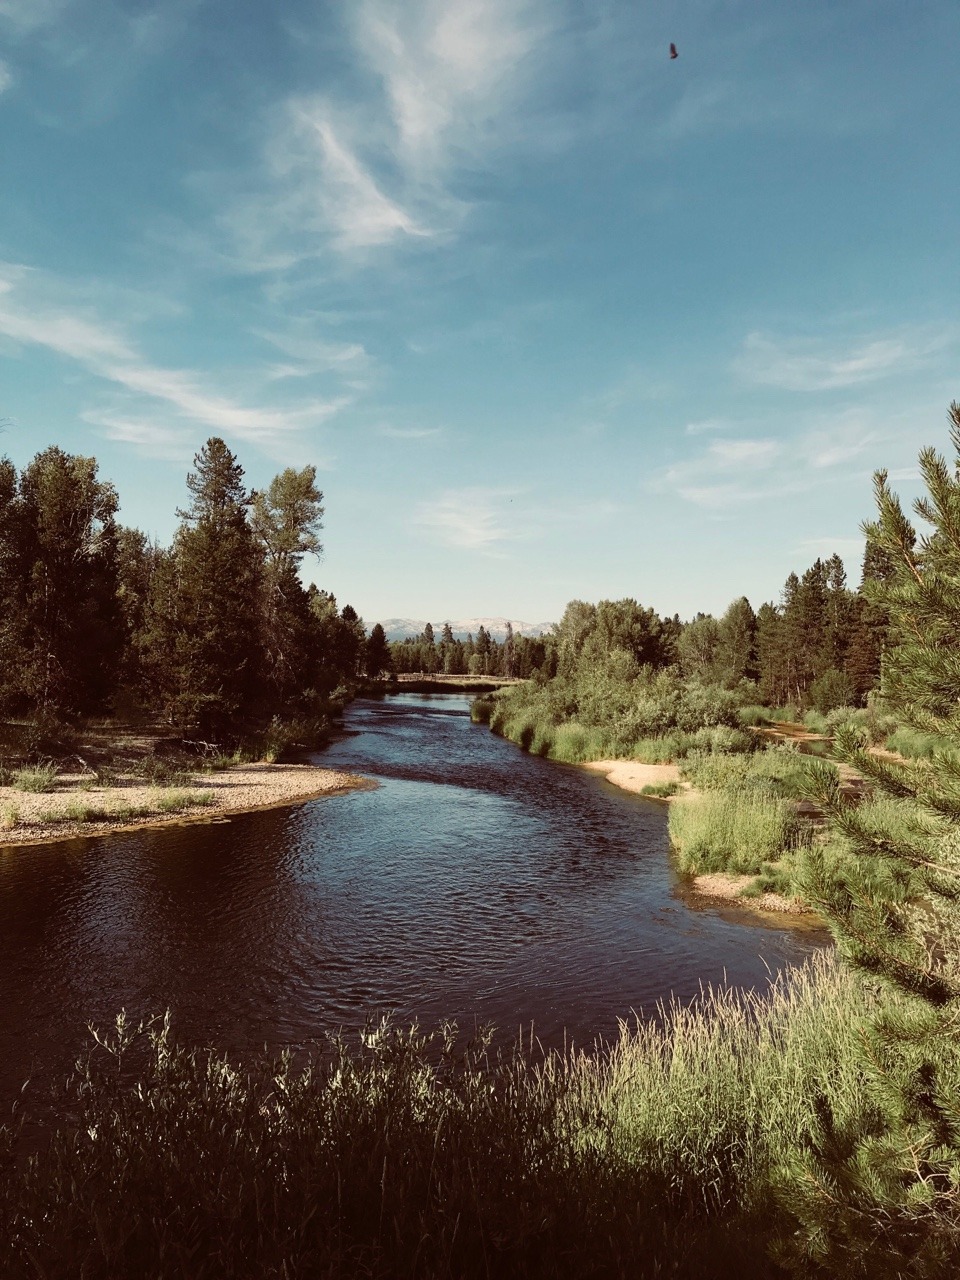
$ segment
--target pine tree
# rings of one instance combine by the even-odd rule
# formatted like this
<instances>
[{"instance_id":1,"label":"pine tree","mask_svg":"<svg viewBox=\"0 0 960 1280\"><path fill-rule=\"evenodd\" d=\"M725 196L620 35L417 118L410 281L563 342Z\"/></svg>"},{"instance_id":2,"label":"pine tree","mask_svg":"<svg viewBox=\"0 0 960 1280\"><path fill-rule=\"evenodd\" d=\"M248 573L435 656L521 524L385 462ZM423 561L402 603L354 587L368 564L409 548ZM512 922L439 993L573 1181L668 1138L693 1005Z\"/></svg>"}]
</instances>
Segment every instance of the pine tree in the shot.
<instances>
[{"instance_id":1,"label":"pine tree","mask_svg":"<svg viewBox=\"0 0 960 1280\"><path fill-rule=\"evenodd\" d=\"M252 493L250 527L263 555L262 597L260 603L260 634L270 710L275 713L290 709L290 704L315 687L310 601L299 577L304 554L320 557L323 551L319 536L322 525L322 493L316 488L316 469L310 465L299 471L289 467L273 479L266 490Z\"/></svg>"},{"instance_id":2,"label":"pine tree","mask_svg":"<svg viewBox=\"0 0 960 1280\"><path fill-rule=\"evenodd\" d=\"M784 637L783 617L779 608L771 602L765 602L757 612L757 630L756 634L758 674L761 699L768 705L777 706L785 704L789 697L789 668Z\"/></svg>"},{"instance_id":3,"label":"pine tree","mask_svg":"<svg viewBox=\"0 0 960 1280\"><path fill-rule=\"evenodd\" d=\"M748 599L742 596L730 604L719 623L718 659L726 682L732 687L743 680L756 680L758 675L756 644L757 618Z\"/></svg>"},{"instance_id":4,"label":"pine tree","mask_svg":"<svg viewBox=\"0 0 960 1280\"><path fill-rule=\"evenodd\" d=\"M52 718L104 709L116 685L120 635L118 614L115 516L119 502L113 486L98 479L96 459L67 454L54 446L37 455L20 476L19 530L23 584L21 625L19 631L20 687L33 713Z\"/></svg>"},{"instance_id":5,"label":"pine tree","mask_svg":"<svg viewBox=\"0 0 960 1280\"><path fill-rule=\"evenodd\" d=\"M390 646L385 634L384 629L380 623L376 623L373 627L366 643L365 660L365 667L367 676L372 679L376 679L382 674L392 669Z\"/></svg>"},{"instance_id":6,"label":"pine tree","mask_svg":"<svg viewBox=\"0 0 960 1280\"><path fill-rule=\"evenodd\" d=\"M182 729L212 740L235 734L240 724L254 712L263 684L260 613L263 585L263 558L247 519L248 499L239 462L220 438L212 437L196 456L187 483L192 499L175 536L171 555L158 567L151 597L148 649L153 678L172 722Z\"/></svg>"},{"instance_id":7,"label":"pine tree","mask_svg":"<svg viewBox=\"0 0 960 1280\"><path fill-rule=\"evenodd\" d=\"M0 460L0 705L6 710L14 710L22 692L21 670L24 641L25 569L22 503L19 498L17 473L12 463L6 458Z\"/></svg>"},{"instance_id":8,"label":"pine tree","mask_svg":"<svg viewBox=\"0 0 960 1280\"><path fill-rule=\"evenodd\" d=\"M913 507L930 531L919 539L882 471L875 476L878 520L864 526L869 542L890 559L891 574L866 586L871 600L889 616L890 635L881 677L884 700L908 726L938 734L952 746L929 761L894 763L868 753L851 730L837 735L837 757L857 768L888 801L886 808L845 803L832 771L818 770L811 789L841 843L838 850L814 846L805 873L806 894L829 919L842 954L865 977L864 1006L875 1005L863 1028L863 1070L870 1089L869 1105L856 1123L833 1116L822 1106L820 1136L809 1158L793 1171L789 1195L802 1223L800 1251L833 1276L952 1276L960 1261L960 762L960 404L950 410L954 467L930 448L919 455L927 493Z\"/></svg>"}]
</instances>

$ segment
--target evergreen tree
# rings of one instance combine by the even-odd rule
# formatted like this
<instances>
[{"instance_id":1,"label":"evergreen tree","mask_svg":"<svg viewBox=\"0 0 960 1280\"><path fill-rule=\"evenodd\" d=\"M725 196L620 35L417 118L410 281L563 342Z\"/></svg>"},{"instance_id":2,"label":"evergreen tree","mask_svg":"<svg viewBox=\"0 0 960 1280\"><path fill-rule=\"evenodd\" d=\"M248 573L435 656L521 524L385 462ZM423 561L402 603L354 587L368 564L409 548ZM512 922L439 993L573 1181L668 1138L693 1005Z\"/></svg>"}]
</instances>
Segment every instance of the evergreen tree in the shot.
<instances>
[{"instance_id":1,"label":"evergreen tree","mask_svg":"<svg viewBox=\"0 0 960 1280\"><path fill-rule=\"evenodd\" d=\"M712 680L716 674L719 665L721 645L721 632L717 620L711 615L701 613L684 626L676 642L677 655L682 673L688 679Z\"/></svg>"},{"instance_id":2,"label":"evergreen tree","mask_svg":"<svg viewBox=\"0 0 960 1280\"><path fill-rule=\"evenodd\" d=\"M515 654L515 641L512 624L508 619L506 630L506 634L503 649L503 656L502 661L503 669L502 674L508 677L514 676Z\"/></svg>"},{"instance_id":3,"label":"evergreen tree","mask_svg":"<svg viewBox=\"0 0 960 1280\"><path fill-rule=\"evenodd\" d=\"M115 687L121 635L118 616L115 514L119 503L113 486L98 480L96 459L70 455L53 446L36 456L20 477L19 529L23 594L19 635L20 689L33 712L54 717L104 709Z\"/></svg>"},{"instance_id":4,"label":"evergreen tree","mask_svg":"<svg viewBox=\"0 0 960 1280\"><path fill-rule=\"evenodd\" d=\"M143 691L146 678L144 655L146 645L150 602L155 574L166 553L139 530L120 526L117 538L117 591L123 636L120 666L120 682L124 690L136 699Z\"/></svg>"},{"instance_id":5,"label":"evergreen tree","mask_svg":"<svg viewBox=\"0 0 960 1280\"><path fill-rule=\"evenodd\" d=\"M755 680L758 675L756 644L757 618L747 597L742 596L730 604L719 623L718 661L723 673L724 681L732 687L743 680Z\"/></svg>"},{"instance_id":6,"label":"evergreen tree","mask_svg":"<svg viewBox=\"0 0 960 1280\"><path fill-rule=\"evenodd\" d=\"M372 629L366 644L365 659L365 668L367 676L372 679L377 679L382 673L392 670L390 646L381 623L376 623Z\"/></svg>"},{"instance_id":7,"label":"evergreen tree","mask_svg":"<svg viewBox=\"0 0 960 1280\"><path fill-rule=\"evenodd\" d=\"M283 710L314 685L310 600L299 578L303 556L308 553L319 557L323 553L319 535L322 525L322 494L316 487L316 468L309 466L300 471L288 468L273 479L267 490L252 493L250 527L262 553L263 565L260 638L264 657L264 675L269 687L268 698L274 711Z\"/></svg>"},{"instance_id":8,"label":"evergreen tree","mask_svg":"<svg viewBox=\"0 0 960 1280\"><path fill-rule=\"evenodd\" d=\"M790 671L785 646L783 617L780 609L771 602L765 602L758 611L756 636L759 689L762 701L768 705L779 706L786 703L790 695Z\"/></svg>"},{"instance_id":9,"label":"evergreen tree","mask_svg":"<svg viewBox=\"0 0 960 1280\"><path fill-rule=\"evenodd\" d=\"M151 600L148 647L153 678L173 724L208 739L233 734L255 708L263 683L260 612L263 589L263 557L247 518L248 497L240 464L222 440L213 436L196 456L186 484L193 498L176 533L171 555L157 568Z\"/></svg>"},{"instance_id":10,"label":"evergreen tree","mask_svg":"<svg viewBox=\"0 0 960 1280\"><path fill-rule=\"evenodd\" d=\"M12 463L5 458L0 461L0 707L12 711L22 694L22 656L24 647L25 557L22 503L19 496L17 473Z\"/></svg>"},{"instance_id":11,"label":"evergreen tree","mask_svg":"<svg viewBox=\"0 0 960 1280\"><path fill-rule=\"evenodd\" d=\"M960 404L951 406L951 438L957 462L952 467L931 448L920 453L920 466L927 492L914 506L931 530L919 539L882 471L875 478L878 519L864 528L869 540L890 559L891 575L868 585L869 598L889 615L890 637L883 664L882 690L885 701L908 726L938 734L954 748L925 761L898 764L867 753L852 731L837 735L837 757L857 768L889 802L884 809L845 803L833 772L818 770L813 790L845 852L813 848L806 871L806 894L828 916L842 953L867 980L863 1004L876 1006L864 1029L863 1071L871 1086L870 1109L855 1123L821 1109L821 1132L814 1152L794 1173L789 1194L805 1229L799 1237L807 1256L833 1275L894 1276L955 1274L960 1258L960 908L960 661Z\"/></svg>"}]
</instances>

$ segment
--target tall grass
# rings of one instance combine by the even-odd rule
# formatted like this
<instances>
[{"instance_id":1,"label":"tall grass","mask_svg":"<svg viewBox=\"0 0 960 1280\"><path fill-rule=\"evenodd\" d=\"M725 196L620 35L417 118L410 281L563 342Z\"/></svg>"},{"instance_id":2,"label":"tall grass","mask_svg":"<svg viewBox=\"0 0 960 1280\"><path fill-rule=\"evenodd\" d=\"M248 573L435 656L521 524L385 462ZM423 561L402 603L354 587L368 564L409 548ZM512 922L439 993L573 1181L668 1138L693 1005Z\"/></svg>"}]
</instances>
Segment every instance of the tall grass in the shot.
<instances>
[{"instance_id":1,"label":"tall grass","mask_svg":"<svg viewBox=\"0 0 960 1280\"><path fill-rule=\"evenodd\" d=\"M12 785L17 789L24 792L41 793L48 793L55 790L58 773L58 767L52 762L48 761L39 763L19 769L13 774Z\"/></svg>"},{"instance_id":2,"label":"tall grass","mask_svg":"<svg viewBox=\"0 0 960 1280\"><path fill-rule=\"evenodd\" d=\"M783 798L800 796L807 771L802 755L795 749L786 745L773 747L750 754L725 754L691 753L682 761L681 774L697 788L706 791L740 791Z\"/></svg>"},{"instance_id":3,"label":"tall grass","mask_svg":"<svg viewBox=\"0 0 960 1280\"><path fill-rule=\"evenodd\" d=\"M901 726L887 736L885 745L887 749L908 758L931 758L936 753L949 754L956 757L957 753L954 743L936 734L921 731L905 726Z\"/></svg>"},{"instance_id":4,"label":"tall grass","mask_svg":"<svg viewBox=\"0 0 960 1280\"><path fill-rule=\"evenodd\" d=\"M771 796L740 790L723 790L680 796L669 808L669 832L681 870L689 874L726 871L736 874L757 874L765 863L775 861L794 851L808 835L809 827L803 824L791 802Z\"/></svg>"},{"instance_id":5,"label":"tall grass","mask_svg":"<svg viewBox=\"0 0 960 1280\"><path fill-rule=\"evenodd\" d=\"M781 1164L814 1134L818 1099L826 1099L839 1123L866 1110L854 1046L864 1009L852 979L823 957L777 981L765 997L708 991L694 1007L671 1006L656 1022L626 1027L608 1053L553 1055L538 1064L521 1051L496 1057L482 1040L462 1048L450 1027L430 1037L384 1026L370 1030L355 1047L338 1038L309 1064L260 1059L242 1070L213 1054L176 1047L167 1022L137 1030L121 1019L61 1091L58 1123L41 1154L25 1159L13 1130L0 1131L0 1269L4 1277L291 1277L702 1277L774 1277L768 1247L793 1224L776 1192Z\"/></svg>"}]
</instances>

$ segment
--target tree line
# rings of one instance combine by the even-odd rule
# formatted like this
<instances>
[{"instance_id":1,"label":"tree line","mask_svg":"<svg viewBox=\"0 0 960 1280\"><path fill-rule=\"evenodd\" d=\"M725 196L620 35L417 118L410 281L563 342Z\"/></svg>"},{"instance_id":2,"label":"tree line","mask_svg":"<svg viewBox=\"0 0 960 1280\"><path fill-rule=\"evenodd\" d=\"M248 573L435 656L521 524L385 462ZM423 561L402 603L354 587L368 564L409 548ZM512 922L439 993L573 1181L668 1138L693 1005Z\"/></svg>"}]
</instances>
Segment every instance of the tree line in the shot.
<instances>
[{"instance_id":1,"label":"tree line","mask_svg":"<svg viewBox=\"0 0 960 1280\"><path fill-rule=\"evenodd\" d=\"M816 709L825 712L839 706L861 706L878 683L886 626L886 613L870 597L869 585L889 578L890 566L883 553L871 544L866 550L860 587L850 590L840 556L819 559L801 575L789 574L778 602L766 602L755 612L746 596L734 600L720 617L700 612L686 624L677 616L664 618L632 599L591 603L571 601L555 631L538 642L542 660L529 673L541 681L581 679L592 667L612 673L619 666L625 679L641 667L655 672L670 668L686 680L727 689L739 688L766 705Z\"/></svg>"},{"instance_id":2,"label":"tree line","mask_svg":"<svg viewBox=\"0 0 960 1280\"><path fill-rule=\"evenodd\" d=\"M382 667L398 674L411 673L528 678L543 666L546 654L546 640L515 633L509 621L503 642L499 643L481 623L475 639L469 632L465 642L455 638L449 622L443 624L438 642L433 625L428 622L419 636L408 637L389 645L389 662Z\"/></svg>"},{"instance_id":3,"label":"tree line","mask_svg":"<svg viewBox=\"0 0 960 1280\"><path fill-rule=\"evenodd\" d=\"M349 604L340 609L332 595L300 581L303 557L321 554L322 500L313 466L281 471L264 490L248 490L240 463L222 440L213 436L201 449L187 478L188 499L170 546L162 546L116 520L120 501L113 485L99 478L97 461L50 446L18 473L9 459L0 460L0 708L7 717L26 717L50 726L126 707L158 714L181 734L221 741L275 718L319 717L336 688L354 679L366 664L367 641L363 622Z\"/></svg>"},{"instance_id":4,"label":"tree line","mask_svg":"<svg viewBox=\"0 0 960 1280\"><path fill-rule=\"evenodd\" d=\"M700 613L690 622L661 617L634 601L571 602L553 633L539 638L508 633L500 644L483 628L462 642L447 625L391 644L378 623L368 636L356 610L300 578L304 557L320 555L323 505L314 467L285 469L263 490L248 490L241 465L223 441L213 436L201 449L187 478L187 502L169 547L119 523L117 490L99 476L96 460L48 447L19 473L7 458L0 462L0 712L51 724L125 708L148 710L180 733L213 740L235 737L251 724L321 715L327 699L361 679L408 672L552 679L596 663L632 662L655 670L673 666L682 676L730 688L746 681L756 684L759 701L821 708L862 703L878 678L885 619L862 588L849 590L839 556L817 561L804 574L788 576L779 603L764 603L756 613L742 596L719 618ZM882 580L889 569L876 549L868 546L862 580Z\"/></svg>"}]
</instances>

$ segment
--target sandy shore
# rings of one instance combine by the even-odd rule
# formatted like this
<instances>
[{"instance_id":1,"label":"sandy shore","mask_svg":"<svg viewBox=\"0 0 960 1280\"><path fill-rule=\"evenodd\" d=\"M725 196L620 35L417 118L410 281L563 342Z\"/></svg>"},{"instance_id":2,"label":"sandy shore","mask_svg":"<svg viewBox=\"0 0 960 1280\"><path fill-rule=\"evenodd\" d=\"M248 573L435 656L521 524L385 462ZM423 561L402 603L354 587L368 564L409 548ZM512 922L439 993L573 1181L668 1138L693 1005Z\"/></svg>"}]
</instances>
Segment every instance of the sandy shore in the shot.
<instances>
[{"instance_id":1,"label":"sandy shore","mask_svg":"<svg viewBox=\"0 0 960 1280\"><path fill-rule=\"evenodd\" d=\"M607 781L623 790L640 794L645 786L676 782L681 788L689 790L689 784L682 781L678 767L675 763L661 764L646 764L635 761L621 760L601 760L584 763L583 767L589 770L602 773L606 776Z\"/></svg>"},{"instance_id":2,"label":"sandy shore","mask_svg":"<svg viewBox=\"0 0 960 1280\"><path fill-rule=\"evenodd\" d=\"M55 791L47 793L24 792L11 787L0 787L0 846L22 845L101 835L120 830L223 819L230 815L260 809L290 805L317 798L373 787L374 783L357 776L303 764L278 764L252 763L210 773L198 773L179 786L161 788L129 781L102 787L79 775L59 775ZM95 821L78 821L70 818L68 810L79 805L97 813ZM174 813L163 809L179 798L192 800Z\"/></svg>"}]
</instances>

